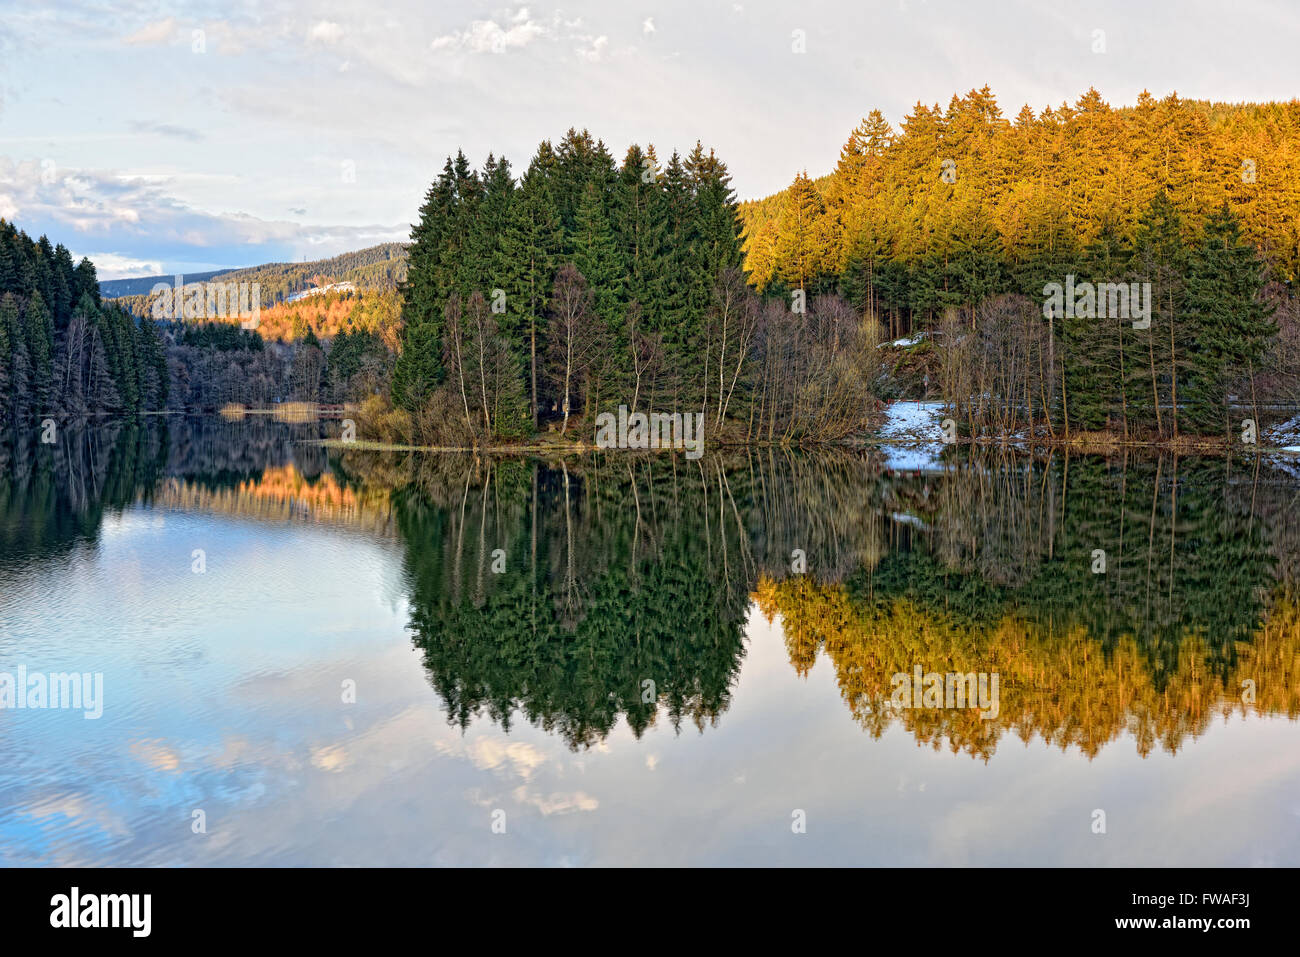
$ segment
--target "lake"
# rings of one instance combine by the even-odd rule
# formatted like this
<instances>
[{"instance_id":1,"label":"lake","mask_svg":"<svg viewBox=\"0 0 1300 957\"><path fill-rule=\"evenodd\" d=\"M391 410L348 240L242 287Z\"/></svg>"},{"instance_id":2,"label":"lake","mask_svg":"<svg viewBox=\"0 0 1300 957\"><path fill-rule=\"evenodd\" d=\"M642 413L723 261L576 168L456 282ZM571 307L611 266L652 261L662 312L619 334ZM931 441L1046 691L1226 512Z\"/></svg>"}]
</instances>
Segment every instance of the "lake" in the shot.
<instances>
[{"instance_id":1,"label":"lake","mask_svg":"<svg viewBox=\"0 0 1300 957\"><path fill-rule=\"evenodd\" d=\"M1297 460L997 455L952 447L901 472L887 450L710 450L702 457L616 451L550 460L368 452L319 446L339 425L211 418L61 427L53 444L36 434L0 440L0 864L13 865L1294 865L1300 861L1300 475Z\"/></svg>"}]
</instances>

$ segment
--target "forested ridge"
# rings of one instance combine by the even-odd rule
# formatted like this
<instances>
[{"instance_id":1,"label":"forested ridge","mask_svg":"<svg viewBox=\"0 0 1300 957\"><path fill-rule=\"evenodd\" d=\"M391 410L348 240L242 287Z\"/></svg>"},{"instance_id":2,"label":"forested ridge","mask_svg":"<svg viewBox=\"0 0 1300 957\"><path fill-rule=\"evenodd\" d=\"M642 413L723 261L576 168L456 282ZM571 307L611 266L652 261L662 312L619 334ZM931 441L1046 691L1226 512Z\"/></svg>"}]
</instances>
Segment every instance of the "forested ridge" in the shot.
<instances>
[{"instance_id":1,"label":"forested ridge","mask_svg":"<svg viewBox=\"0 0 1300 957\"><path fill-rule=\"evenodd\" d=\"M801 172L786 191L743 206L746 273L752 285L769 293L837 291L895 336L918 336L934 346L926 382L950 402L965 432L1049 436L1101 430L1143 439L1176 440L1181 434L1223 434L1235 427L1231 396L1250 408L1297 399L1296 312L1290 290L1300 263L1300 184L1294 174L1300 130L1300 102L1229 106L1142 94L1132 107L1112 108L1091 88L1073 104L1005 117L988 87L953 97L947 108L917 104L896 130L875 110L850 134L833 172L815 181ZM1082 310L1045 314L1045 286L1074 277L1081 283L1150 283L1150 327L1138 328L1107 315L1102 293Z\"/></svg>"},{"instance_id":2,"label":"forested ridge","mask_svg":"<svg viewBox=\"0 0 1300 957\"><path fill-rule=\"evenodd\" d=\"M254 266L185 275L186 284L220 279L222 283L240 282L257 283L260 288L262 307L269 307L284 301L292 294L310 289L324 280L331 282L353 282L361 289L392 290L406 275L406 249L403 243L386 243L319 260L299 263L270 263ZM139 315L151 314L152 289L158 284L173 285L175 276L155 276L100 282L101 296L122 300L123 305Z\"/></svg>"},{"instance_id":3,"label":"forested ridge","mask_svg":"<svg viewBox=\"0 0 1300 957\"><path fill-rule=\"evenodd\" d=\"M675 152L661 170L653 148L631 147L620 164L590 133L571 130L557 146L544 141L517 182L507 161L492 157L477 171L461 153L449 160L428 193L412 235L410 275L403 289L404 347L393 381L398 430L415 437L463 442L523 436L624 405L649 411L699 410L716 441L838 441L865 427L873 399L899 393L876 349L882 335L921 334L925 388L945 398L966 436L1022 434L1048 440L1095 432L1160 443L1214 435L1229 442L1243 415L1264 416L1300 397L1296 349L1300 319L1287 291L1300 261L1300 191L1292 172L1300 103L1230 106L1142 95L1132 107L1112 108L1092 89L1074 104L1006 118L986 88L953 99L946 110L918 104L897 131L875 110L850 135L834 172L816 182L803 173L779 196L740 205L724 163L698 144L685 159ZM1074 289L1075 279L1089 298L1045 307L1047 283ZM1112 316L1120 283L1134 315Z\"/></svg>"},{"instance_id":4,"label":"forested ridge","mask_svg":"<svg viewBox=\"0 0 1300 957\"><path fill-rule=\"evenodd\" d=\"M951 99L946 109L917 103L897 130L875 109L850 133L832 173L814 180L801 172L789 188L773 196L742 204L747 274L758 288L844 283L867 305L893 321L899 334L908 330L907 320L931 318L944 306L967 306L992 292L1019 291L1040 296L1043 275L1054 279L1065 263L1108 235L1134 242L1142 219L1158 195L1165 197L1189 235L1201 231L1226 201L1245 240L1256 248L1277 278L1293 281L1300 266L1300 185L1294 173L1300 149L1300 102L1229 105L1142 94L1134 106L1113 108L1092 88L1075 102L1036 113L1027 105L1013 118L1005 116L988 86Z\"/></svg>"}]
</instances>

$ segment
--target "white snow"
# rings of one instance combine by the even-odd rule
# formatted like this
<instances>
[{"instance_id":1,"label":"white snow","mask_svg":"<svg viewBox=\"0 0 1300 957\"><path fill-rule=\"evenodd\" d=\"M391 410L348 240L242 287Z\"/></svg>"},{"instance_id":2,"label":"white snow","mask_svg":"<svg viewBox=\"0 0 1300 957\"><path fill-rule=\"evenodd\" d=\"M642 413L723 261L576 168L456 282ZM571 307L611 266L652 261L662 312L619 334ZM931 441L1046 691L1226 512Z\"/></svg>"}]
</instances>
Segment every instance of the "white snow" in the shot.
<instances>
[{"instance_id":1,"label":"white snow","mask_svg":"<svg viewBox=\"0 0 1300 957\"><path fill-rule=\"evenodd\" d=\"M927 334L922 332L909 337L902 338L889 342L880 344L877 348L884 348L888 346L899 347L908 347L916 345L925 339Z\"/></svg>"},{"instance_id":2,"label":"white snow","mask_svg":"<svg viewBox=\"0 0 1300 957\"><path fill-rule=\"evenodd\" d=\"M929 448L908 447L893 445L881 445L881 449L884 454L885 467L891 470L904 472L942 470L943 466L940 457L940 445Z\"/></svg>"},{"instance_id":3,"label":"white snow","mask_svg":"<svg viewBox=\"0 0 1300 957\"><path fill-rule=\"evenodd\" d=\"M1293 417L1288 421L1273 426L1263 431L1261 437L1266 445L1272 446L1274 451L1293 453L1300 452L1300 425L1300 414Z\"/></svg>"},{"instance_id":4,"label":"white snow","mask_svg":"<svg viewBox=\"0 0 1300 957\"><path fill-rule=\"evenodd\" d=\"M901 524L908 524L923 529L929 528L925 522L918 517L907 513L894 512L891 516L894 521Z\"/></svg>"},{"instance_id":5,"label":"white snow","mask_svg":"<svg viewBox=\"0 0 1300 957\"><path fill-rule=\"evenodd\" d=\"M883 441L880 447L884 455L886 468L898 471L925 471L943 468L940 457L943 443L943 432L940 424L945 406L942 401L897 400L885 408L886 421L876 435Z\"/></svg>"},{"instance_id":6,"label":"white snow","mask_svg":"<svg viewBox=\"0 0 1300 957\"><path fill-rule=\"evenodd\" d=\"M293 293L288 297L287 302L293 303L309 297L335 292L357 291L355 283L347 281L310 288Z\"/></svg>"},{"instance_id":7,"label":"white snow","mask_svg":"<svg viewBox=\"0 0 1300 957\"><path fill-rule=\"evenodd\" d=\"M885 408L886 421L877 434L880 438L919 442L942 442L943 435L940 423L945 405L940 401L897 400Z\"/></svg>"}]
</instances>

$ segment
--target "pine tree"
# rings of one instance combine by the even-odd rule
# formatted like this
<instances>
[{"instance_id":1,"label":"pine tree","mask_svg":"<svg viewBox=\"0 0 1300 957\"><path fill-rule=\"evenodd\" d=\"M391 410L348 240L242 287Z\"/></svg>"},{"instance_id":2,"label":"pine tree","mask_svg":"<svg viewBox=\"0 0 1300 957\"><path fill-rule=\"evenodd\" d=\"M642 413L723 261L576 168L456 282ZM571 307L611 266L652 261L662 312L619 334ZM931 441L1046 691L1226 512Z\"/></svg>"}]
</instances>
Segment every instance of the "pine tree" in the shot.
<instances>
[{"instance_id":1,"label":"pine tree","mask_svg":"<svg viewBox=\"0 0 1300 957\"><path fill-rule=\"evenodd\" d=\"M72 302L78 302L83 295L89 295L96 306L101 305L101 296L95 267L89 259L83 257L80 263L76 266L72 283Z\"/></svg>"},{"instance_id":2,"label":"pine tree","mask_svg":"<svg viewBox=\"0 0 1300 957\"><path fill-rule=\"evenodd\" d=\"M658 200L660 174L652 152L643 152L639 146L634 145L629 148L619 173L615 189L613 223L620 252L627 267L626 295L629 301L635 301L645 307L658 297L654 287L659 278L656 268L658 258L663 254L664 232L662 205Z\"/></svg>"},{"instance_id":3,"label":"pine tree","mask_svg":"<svg viewBox=\"0 0 1300 957\"><path fill-rule=\"evenodd\" d=\"M164 348L155 322L147 317L139 319L135 326L135 357L141 408L147 411L160 411L166 408L170 385L170 378Z\"/></svg>"},{"instance_id":4,"label":"pine tree","mask_svg":"<svg viewBox=\"0 0 1300 957\"><path fill-rule=\"evenodd\" d=\"M512 269L507 252L509 231L514 218L513 210L516 199L516 188L508 160L489 155L483 171L483 196L471 224L467 253L470 259L473 278L472 291L481 291L487 300L495 298L494 289L508 293L507 273ZM507 310L498 321L502 332L515 343L519 330L512 321L515 314Z\"/></svg>"},{"instance_id":5,"label":"pine tree","mask_svg":"<svg viewBox=\"0 0 1300 957\"><path fill-rule=\"evenodd\" d=\"M82 294L90 293L89 289L82 291L78 290L78 277L69 251L61 243L54 248L53 262L54 280L53 286L54 295L50 305L55 322L55 331L60 332L65 328L70 317L73 304L78 302ZM98 289L95 287L92 298L97 306L99 301Z\"/></svg>"},{"instance_id":6,"label":"pine tree","mask_svg":"<svg viewBox=\"0 0 1300 957\"><path fill-rule=\"evenodd\" d=\"M437 386L443 379L443 369L440 356L443 345L442 322L435 326L431 321L422 321L405 328L402 351L395 363L391 387L394 402L414 415L423 409Z\"/></svg>"},{"instance_id":7,"label":"pine tree","mask_svg":"<svg viewBox=\"0 0 1300 957\"><path fill-rule=\"evenodd\" d=\"M449 156L442 171L426 194L418 222L412 228L407 277L402 286L402 346L394 366L391 388L394 403L413 414L421 410L442 378L443 322L444 303L452 288L447 248L451 245L457 199L458 167Z\"/></svg>"}]
</instances>

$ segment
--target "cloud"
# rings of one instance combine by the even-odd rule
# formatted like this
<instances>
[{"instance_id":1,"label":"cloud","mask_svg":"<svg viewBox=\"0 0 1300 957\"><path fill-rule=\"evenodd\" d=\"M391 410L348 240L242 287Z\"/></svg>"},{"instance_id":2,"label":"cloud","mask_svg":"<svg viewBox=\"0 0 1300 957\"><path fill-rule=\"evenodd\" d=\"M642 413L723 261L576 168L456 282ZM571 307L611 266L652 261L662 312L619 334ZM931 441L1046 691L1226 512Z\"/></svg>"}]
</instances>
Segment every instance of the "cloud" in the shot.
<instances>
[{"instance_id":1,"label":"cloud","mask_svg":"<svg viewBox=\"0 0 1300 957\"><path fill-rule=\"evenodd\" d=\"M79 259L83 256L90 259L95 265L98 279L105 280L154 276L163 274L163 265L161 260L148 260L126 257L110 252L89 251L79 253L75 258Z\"/></svg>"},{"instance_id":2,"label":"cloud","mask_svg":"<svg viewBox=\"0 0 1300 957\"><path fill-rule=\"evenodd\" d=\"M344 37L344 28L336 22L322 20L313 25L308 34L308 41L332 45Z\"/></svg>"},{"instance_id":3,"label":"cloud","mask_svg":"<svg viewBox=\"0 0 1300 957\"><path fill-rule=\"evenodd\" d=\"M169 17L163 20L149 23L124 38L123 42L129 45L144 46L154 46L167 43L172 37L176 31L177 23L174 17Z\"/></svg>"},{"instance_id":4,"label":"cloud","mask_svg":"<svg viewBox=\"0 0 1300 957\"><path fill-rule=\"evenodd\" d=\"M539 39L554 36L553 29L531 18L527 7L522 7L502 25L493 20L475 20L464 30L437 37L430 43L433 50L466 51L472 53L503 53L509 48L522 48Z\"/></svg>"},{"instance_id":5,"label":"cloud","mask_svg":"<svg viewBox=\"0 0 1300 957\"><path fill-rule=\"evenodd\" d=\"M319 770L330 772L337 772L346 768L350 762L350 757L346 749L340 746L323 746L310 749L310 763Z\"/></svg>"},{"instance_id":6,"label":"cloud","mask_svg":"<svg viewBox=\"0 0 1300 957\"><path fill-rule=\"evenodd\" d=\"M545 757L541 751L534 746L523 742L506 743L496 737L483 737L474 740L466 749L470 759L475 766L481 769L494 769L509 763L513 772L527 781L545 761Z\"/></svg>"},{"instance_id":7,"label":"cloud","mask_svg":"<svg viewBox=\"0 0 1300 957\"><path fill-rule=\"evenodd\" d=\"M310 225L289 221L264 219L242 213L218 213L197 209L179 200L169 190L175 183L166 176L132 176L106 170L60 170L52 176L35 161L16 162L0 155L0 213L23 214L18 226L34 236L44 234L79 250L100 250L117 258L116 264L160 261L165 271L179 262L194 270L196 264L211 264L210 268L324 257L381 243L404 240L410 229L405 225Z\"/></svg>"},{"instance_id":8,"label":"cloud","mask_svg":"<svg viewBox=\"0 0 1300 957\"><path fill-rule=\"evenodd\" d=\"M582 59L594 62L602 60L608 48L608 36L601 35L593 38L585 38L589 46L576 48L575 53Z\"/></svg>"},{"instance_id":9,"label":"cloud","mask_svg":"<svg viewBox=\"0 0 1300 957\"><path fill-rule=\"evenodd\" d=\"M543 795L531 792L525 787L519 786L511 794L519 804L532 805L544 816L548 816L576 811L593 811L599 809L599 800L581 791L567 793L559 792Z\"/></svg>"}]
</instances>

